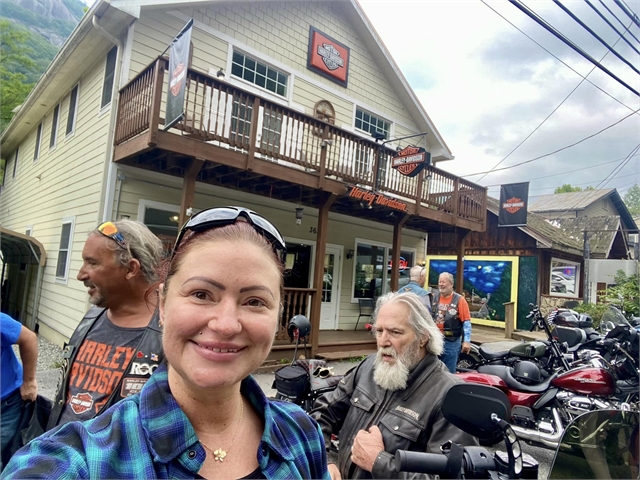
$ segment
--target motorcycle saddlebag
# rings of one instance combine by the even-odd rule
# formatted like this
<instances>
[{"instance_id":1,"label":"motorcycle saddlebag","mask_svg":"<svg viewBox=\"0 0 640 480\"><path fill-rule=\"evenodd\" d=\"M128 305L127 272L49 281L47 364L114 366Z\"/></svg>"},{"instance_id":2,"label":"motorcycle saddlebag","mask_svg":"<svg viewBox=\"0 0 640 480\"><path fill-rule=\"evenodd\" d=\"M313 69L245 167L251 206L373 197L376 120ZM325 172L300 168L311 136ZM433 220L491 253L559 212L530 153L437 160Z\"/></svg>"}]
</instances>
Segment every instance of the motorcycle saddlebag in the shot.
<instances>
[{"instance_id":1,"label":"motorcycle saddlebag","mask_svg":"<svg viewBox=\"0 0 640 480\"><path fill-rule=\"evenodd\" d=\"M275 387L278 392L288 397L297 399L295 401L300 400L307 391L309 383L308 371L301 366L295 365L296 366L289 365L280 369L275 372Z\"/></svg>"}]
</instances>

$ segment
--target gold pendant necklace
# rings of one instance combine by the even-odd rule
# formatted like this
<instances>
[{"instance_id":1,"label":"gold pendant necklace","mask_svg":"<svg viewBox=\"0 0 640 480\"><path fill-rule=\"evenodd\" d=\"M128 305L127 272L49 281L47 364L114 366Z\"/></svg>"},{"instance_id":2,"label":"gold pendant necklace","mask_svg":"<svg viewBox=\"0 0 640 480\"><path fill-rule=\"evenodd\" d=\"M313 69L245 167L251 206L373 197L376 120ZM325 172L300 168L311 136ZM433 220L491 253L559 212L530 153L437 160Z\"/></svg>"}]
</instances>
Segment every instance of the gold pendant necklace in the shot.
<instances>
[{"instance_id":1,"label":"gold pendant necklace","mask_svg":"<svg viewBox=\"0 0 640 480\"><path fill-rule=\"evenodd\" d=\"M214 461L218 461L223 462L228 453L233 446L236 437L243 419L244 407L244 402L241 398L241 413L239 421L231 441L230 446L226 451L220 448L213 450L206 445L201 441L200 442L205 448L213 454Z\"/></svg>"}]
</instances>

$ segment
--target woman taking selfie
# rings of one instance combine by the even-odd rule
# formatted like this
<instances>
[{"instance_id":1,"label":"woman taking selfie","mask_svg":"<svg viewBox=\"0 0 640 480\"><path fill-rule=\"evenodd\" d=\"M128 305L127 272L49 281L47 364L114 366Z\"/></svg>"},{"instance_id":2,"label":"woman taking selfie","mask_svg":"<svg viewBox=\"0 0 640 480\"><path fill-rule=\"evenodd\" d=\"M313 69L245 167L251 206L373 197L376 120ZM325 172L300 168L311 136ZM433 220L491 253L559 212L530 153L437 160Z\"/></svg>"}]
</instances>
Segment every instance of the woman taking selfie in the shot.
<instances>
[{"instance_id":1,"label":"woman taking selfie","mask_svg":"<svg viewBox=\"0 0 640 480\"><path fill-rule=\"evenodd\" d=\"M160 285L160 320L163 330L163 343L167 364L159 367L144 386L140 394L123 400L95 419L83 423L73 422L36 439L16 454L3 472L7 478L277 478L329 478L322 435L314 421L296 406L268 400L250 374L265 360L271 348L280 316L283 293L283 264L285 244L281 234L268 220L252 211L237 207L222 207L205 210L192 217L180 231L171 255L164 283ZM145 355L155 355L159 352L141 352Z\"/></svg>"}]
</instances>

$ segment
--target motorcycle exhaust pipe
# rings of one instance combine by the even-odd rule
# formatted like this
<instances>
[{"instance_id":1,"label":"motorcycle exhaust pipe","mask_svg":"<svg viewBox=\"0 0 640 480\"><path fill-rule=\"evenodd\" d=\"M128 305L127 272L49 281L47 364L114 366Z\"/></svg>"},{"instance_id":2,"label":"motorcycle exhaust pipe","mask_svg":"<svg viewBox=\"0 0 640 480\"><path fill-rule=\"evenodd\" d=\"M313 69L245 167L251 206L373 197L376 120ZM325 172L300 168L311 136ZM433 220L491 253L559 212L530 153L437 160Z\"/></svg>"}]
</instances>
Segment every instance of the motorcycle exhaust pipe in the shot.
<instances>
[{"instance_id":1,"label":"motorcycle exhaust pipe","mask_svg":"<svg viewBox=\"0 0 640 480\"><path fill-rule=\"evenodd\" d=\"M557 409L553 408L552 413L554 417L555 424L557 425L557 431L552 434L541 432L535 430L522 427L515 425L511 426L519 439L539 444L549 448L556 449L562 437L564 430Z\"/></svg>"}]
</instances>

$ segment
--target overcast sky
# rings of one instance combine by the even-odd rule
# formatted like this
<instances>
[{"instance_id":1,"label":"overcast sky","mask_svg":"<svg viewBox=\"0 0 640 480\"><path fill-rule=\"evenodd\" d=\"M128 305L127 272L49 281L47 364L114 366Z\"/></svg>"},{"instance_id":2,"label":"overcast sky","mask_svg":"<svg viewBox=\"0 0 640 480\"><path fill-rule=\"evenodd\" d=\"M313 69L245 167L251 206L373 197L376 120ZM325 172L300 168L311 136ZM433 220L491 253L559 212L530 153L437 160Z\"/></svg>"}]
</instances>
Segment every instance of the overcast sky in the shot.
<instances>
[{"instance_id":1,"label":"overcast sky","mask_svg":"<svg viewBox=\"0 0 640 480\"><path fill-rule=\"evenodd\" d=\"M504 158L542 122L581 81L581 77L541 48L479 0L422 0L404 1L360 0L366 13L456 158L440 165L456 174L463 176L489 170ZM631 114L630 118L579 145L525 165L490 174L480 180L481 175L466 177L483 185L530 181L530 195L548 194L564 182L585 187L601 183L640 142L640 115L631 113L640 107L640 98L596 68L587 78L625 105L621 104L585 81L539 129L499 167L509 166L552 152L589 136ZM488 2L490 6L585 77L593 66L507 1ZM551 1L526 1L528 6L599 61L608 50ZM562 2L612 46L620 37L583 2L574 0ZM618 188L621 194L640 179L640 155L639 151L615 177L599 188ZM640 91L640 76L610 53L601 63L635 89ZM640 69L640 56L621 39L614 49ZM632 21L610 0L604 2L627 27ZM622 32L622 27L597 0L591 0ZM635 12L639 12L640 0L625 0ZM640 28L635 24L629 31L640 40ZM626 37L640 51L640 44L627 33ZM489 194L499 196L499 187L492 187Z\"/></svg>"},{"instance_id":2,"label":"overcast sky","mask_svg":"<svg viewBox=\"0 0 640 480\"><path fill-rule=\"evenodd\" d=\"M489 186L530 180L530 196L549 194L558 186L567 183L583 187L616 188L623 195L629 187L640 180L640 151L606 183L601 184L640 143L640 115L631 113L640 108L640 98L612 79L591 64L507 1L491 1L486 5L480 0L359 0L364 10L456 158L440 166L460 176L488 171L501 161L549 115L582 80L580 76L533 42L490 8L495 10L575 70L606 92L585 81L531 137L497 168L510 166L554 151L579 141L631 115L619 124L576 146L519 167L493 172L483 178L479 175L467 176L469 180ZM550 0L526 0L528 6L593 57L600 60L608 50ZM640 56L583 1L562 1L567 7L612 46L632 64L640 70ZM640 76L609 52L602 64L636 90L640 92ZM627 27L633 22L610 0L602 0ZM623 28L598 0L590 0L621 32ZM640 14L640 0L623 0L634 12ZM640 40L640 28L633 23L629 31ZM640 51L640 43L627 33L625 37ZM489 189L490 195L499 196L498 186Z\"/></svg>"}]
</instances>

